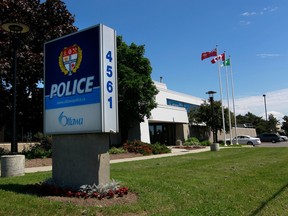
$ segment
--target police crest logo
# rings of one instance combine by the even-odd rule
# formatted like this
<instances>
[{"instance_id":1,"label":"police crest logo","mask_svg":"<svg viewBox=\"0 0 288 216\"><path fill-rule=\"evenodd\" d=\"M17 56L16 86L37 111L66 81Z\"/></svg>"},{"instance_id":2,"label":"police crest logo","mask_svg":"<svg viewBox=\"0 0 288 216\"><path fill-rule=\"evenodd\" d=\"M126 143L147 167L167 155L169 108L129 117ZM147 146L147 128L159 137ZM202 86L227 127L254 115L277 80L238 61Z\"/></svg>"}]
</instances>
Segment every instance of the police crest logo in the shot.
<instances>
[{"instance_id":1,"label":"police crest logo","mask_svg":"<svg viewBox=\"0 0 288 216\"><path fill-rule=\"evenodd\" d=\"M59 56L59 66L62 72L66 75L70 76L78 70L82 61L82 50L77 44L73 44L75 45L69 47L65 47L61 52Z\"/></svg>"}]
</instances>

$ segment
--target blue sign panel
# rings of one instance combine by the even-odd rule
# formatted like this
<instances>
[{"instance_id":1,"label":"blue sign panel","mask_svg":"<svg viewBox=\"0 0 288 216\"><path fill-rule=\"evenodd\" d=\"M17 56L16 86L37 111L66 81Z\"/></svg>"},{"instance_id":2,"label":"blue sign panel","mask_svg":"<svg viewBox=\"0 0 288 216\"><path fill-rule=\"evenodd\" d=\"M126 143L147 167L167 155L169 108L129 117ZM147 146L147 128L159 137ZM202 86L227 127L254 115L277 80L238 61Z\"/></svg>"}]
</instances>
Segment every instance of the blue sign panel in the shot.
<instances>
[{"instance_id":1,"label":"blue sign panel","mask_svg":"<svg viewBox=\"0 0 288 216\"><path fill-rule=\"evenodd\" d=\"M46 109L53 109L59 107L67 107L88 104L100 102L100 93L99 89L100 85L99 76L100 71L99 44L99 28L92 28L81 33L72 35L52 42L45 45L45 99Z\"/></svg>"},{"instance_id":2,"label":"blue sign panel","mask_svg":"<svg viewBox=\"0 0 288 216\"><path fill-rule=\"evenodd\" d=\"M45 44L45 49L44 102L44 132L48 134L59 134L82 133L119 131L118 124L117 69L116 42L116 34L115 30L100 24L100 25L51 41Z\"/></svg>"},{"instance_id":3,"label":"blue sign panel","mask_svg":"<svg viewBox=\"0 0 288 216\"><path fill-rule=\"evenodd\" d=\"M101 131L101 90L100 75L101 71L100 32L100 26L96 26L87 30L63 37L45 44L45 73L44 82L45 86L44 113L44 131L49 134L66 133L72 133L97 131Z\"/></svg>"}]
</instances>

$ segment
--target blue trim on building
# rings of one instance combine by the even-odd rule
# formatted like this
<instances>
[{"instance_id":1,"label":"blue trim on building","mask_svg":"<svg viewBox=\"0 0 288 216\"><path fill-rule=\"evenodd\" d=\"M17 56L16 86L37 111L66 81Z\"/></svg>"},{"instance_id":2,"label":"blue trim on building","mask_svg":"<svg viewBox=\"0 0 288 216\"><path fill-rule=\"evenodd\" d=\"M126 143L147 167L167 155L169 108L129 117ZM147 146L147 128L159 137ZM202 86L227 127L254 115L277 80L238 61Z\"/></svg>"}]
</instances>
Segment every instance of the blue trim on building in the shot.
<instances>
[{"instance_id":1,"label":"blue trim on building","mask_svg":"<svg viewBox=\"0 0 288 216\"><path fill-rule=\"evenodd\" d=\"M167 99L169 98L165 99L167 100L167 105L169 105L179 107L184 107L187 111L188 113L190 110L190 109L199 107L199 105L191 104L184 102L179 101L171 99Z\"/></svg>"}]
</instances>

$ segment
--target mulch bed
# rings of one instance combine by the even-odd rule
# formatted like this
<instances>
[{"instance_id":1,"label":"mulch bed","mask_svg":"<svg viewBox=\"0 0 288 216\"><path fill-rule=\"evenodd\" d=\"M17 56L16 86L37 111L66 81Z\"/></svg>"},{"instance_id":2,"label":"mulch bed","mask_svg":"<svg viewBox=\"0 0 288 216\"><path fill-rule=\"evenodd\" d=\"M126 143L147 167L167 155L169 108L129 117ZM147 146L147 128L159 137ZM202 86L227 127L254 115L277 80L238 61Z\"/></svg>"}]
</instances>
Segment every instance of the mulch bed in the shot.
<instances>
[{"instance_id":1,"label":"mulch bed","mask_svg":"<svg viewBox=\"0 0 288 216\"><path fill-rule=\"evenodd\" d=\"M70 204L84 206L90 206L105 207L115 205L123 205L137 202L137 194L134 193L130 191L126 194L122 196L119 196L115 194L114 197L110 198L105 197L101 199L88 197L89 198L77 197L72 197L55 195L55 196L48 195L44 195L47 191L43 188L44 191L41 191L41 187L39 187L39 184L34 184L32 185L26 185L26 188L25 193L35 195L44 199L48 199L48 200L61 202L66 204Z\"/></svg>"},{"instance_id":2,"label":"mulch bed","mask_svg":"<svg viewBox=\"0 0 288 216\"><path fill-rule=\"evenodd\" d=\"M84 206L89 206L106 207L116 205L123 205L137 202L137 195L131 192L128 193L128 194L122 197L118 197L108 198L110 199L105 198L100 200L96 198L87 198L89 199L70 197L50 196L45 197L45 198L53 201L57 201L62 202L66 204L70 204Z\"/></svg>"},{"instance_id":3,"label":"mulch bed","mask_svg":"<svg viewBox=\"0 0 288 216\"><path fill-rule=\"evenodd\" d=\"M25 167L27 168L34 167L48 166L52 166L52 159L50 158L43 158L39 159L26 159L25 163ZM142 154L128 153L122 153L118 154L110 154L110 160L118 159L131 158L135 157L139 157L143 156Z\"/></svg>"},{"instance_id":4,"label":"mulch bed","mask_svg":"<svg viewBox=\"0 0 288 216\"><path fill-rule=\"evenodd\" d=\"M181 149L192 150L205 148L205 146L174 146L173 148Z\"/></svg>"}]
</instances>

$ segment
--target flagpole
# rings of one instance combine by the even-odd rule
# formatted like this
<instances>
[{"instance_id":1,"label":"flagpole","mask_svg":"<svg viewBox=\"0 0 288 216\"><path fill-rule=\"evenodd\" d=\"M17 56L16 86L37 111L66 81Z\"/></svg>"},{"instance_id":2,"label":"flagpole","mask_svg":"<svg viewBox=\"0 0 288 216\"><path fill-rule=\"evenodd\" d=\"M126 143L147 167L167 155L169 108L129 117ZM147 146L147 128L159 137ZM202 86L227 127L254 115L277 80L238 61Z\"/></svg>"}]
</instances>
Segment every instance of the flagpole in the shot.
<instances>
[{"instance_id":1,"label":"flagpole","mask_svg":"<svg viewBox=\"0 0 288 216\"><path fill-rule=\"evenodd\" d=\"M239 145L238 141L237 126L236 114L235 107L234 92L234 82L233 78L232 67L231 56L229 56L230 62L230 73L231 79L232 95L233 109L234 115L234 119L235 127L234 125L235 133L236 141L236 145Z\"/></svg>"},{"instance_id":2,"label":"flagpole","mask_svg":"<svg viewBox=\"0 0 288 216\"><path fill-rule=\"evenodd\" d=\"M218 62L218 76L219 78L220 92L221 107L222 113L223 128L224 136L224 146L227 146L226 141L226 137L225 122L224 114L223 99L222 88L221 73L221 67L219 59L217 62ZM216 44L217 56L218 58L218 47Z\"/></svg>"},{"instance_id":3,"label":"flagpole","mask_svg":"<svg viewBox=\"0 0 288 216\"><path fill-rule=\"evenodd\" d=\"M230 99L229 91L228 78L228 71L227 67L225 67L226 77L226 86L227 98L228 110L229 124L229 128L230 134L229 132L230 137L229 135L230 139L230 145L233 145L232 140L232 127L231 120L230 105L230 101L229 103ZM225 54L227 53L225 52L224 52ZM224 61L225 63L225 58Z\"/></svg>"}]
</instances>

